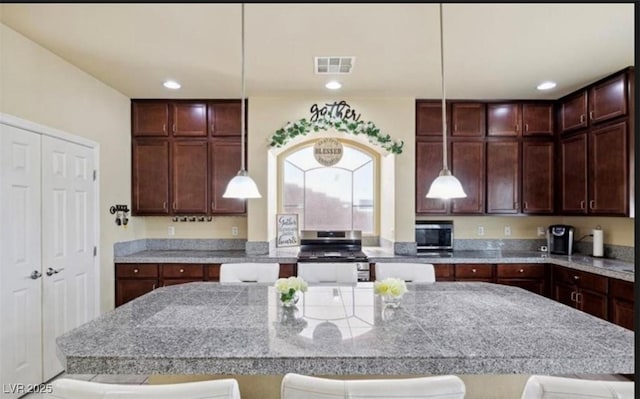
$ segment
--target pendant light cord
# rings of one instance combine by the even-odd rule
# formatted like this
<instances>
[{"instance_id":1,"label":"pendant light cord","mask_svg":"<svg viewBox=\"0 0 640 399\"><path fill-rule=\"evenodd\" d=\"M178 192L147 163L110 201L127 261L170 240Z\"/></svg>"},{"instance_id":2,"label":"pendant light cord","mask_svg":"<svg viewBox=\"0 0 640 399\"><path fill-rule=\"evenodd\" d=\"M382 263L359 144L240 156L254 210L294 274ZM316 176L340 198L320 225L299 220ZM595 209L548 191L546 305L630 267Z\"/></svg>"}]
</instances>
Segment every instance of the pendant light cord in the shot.
<instances>
[{"instance_id":1,"label":"pendant light cord","mask_svg":"<svg viewBox=\"0 0 640 399\"><path fill-rule=\"evenodd\" d=\"M442 121L443 143L443 170L448 170L447 163L447 146L446 133L447 135L446 126L447 128L446 119L446 113L445 90L445 83L444 60L443 37L443 19L442 2L439 6L440 14L440 42L441 64L441 75L442 97Z\"/></svg>"},{"instance_id":2,"label":"pendant light cord","mask_svg":"<svg viewBox=\"0 0 640 399\"><path fill-rule=\"evenodd\" d=\"M246 170L245 169L245 124L245 59L245 5L246 4L242 3L241 8L241 19L242 21L241 26L242 30L241 35L242 60L241 73L242 80L241 85L241 172Z\"/></svg>"}]
</instances>

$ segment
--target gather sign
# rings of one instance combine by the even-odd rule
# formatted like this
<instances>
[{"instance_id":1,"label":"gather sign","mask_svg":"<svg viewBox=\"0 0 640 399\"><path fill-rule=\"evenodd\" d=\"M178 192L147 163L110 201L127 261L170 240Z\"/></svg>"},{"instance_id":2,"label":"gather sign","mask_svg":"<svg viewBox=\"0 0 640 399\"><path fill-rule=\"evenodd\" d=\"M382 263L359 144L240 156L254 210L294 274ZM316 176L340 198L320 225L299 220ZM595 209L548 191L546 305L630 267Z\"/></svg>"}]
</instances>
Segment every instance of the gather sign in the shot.
<instances>
[{"instance_id":1,"label":"gather sign","mask_svg":"<svg viewBox=\"0 0 640 399\"><path fill-rule=\"evenodd\" d=\"M326 167L332 166L338 163L341 159L343 155L343 145L337 139L333 138L322 138L317 141L314 145L313 149L313 153L316 160L322 165Z\"/></svg>"}]
</instances>

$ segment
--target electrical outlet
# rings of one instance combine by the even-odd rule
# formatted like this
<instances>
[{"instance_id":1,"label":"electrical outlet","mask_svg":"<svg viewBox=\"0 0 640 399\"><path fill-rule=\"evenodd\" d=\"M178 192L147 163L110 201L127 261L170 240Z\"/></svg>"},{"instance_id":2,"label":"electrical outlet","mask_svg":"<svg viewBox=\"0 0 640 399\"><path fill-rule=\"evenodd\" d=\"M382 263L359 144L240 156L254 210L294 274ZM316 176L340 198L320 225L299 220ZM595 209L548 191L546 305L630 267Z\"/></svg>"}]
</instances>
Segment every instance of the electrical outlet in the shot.
<instances>
[{"instance_id":1,"label":"electrical outlet","mask_svg":"<svg viewBox=\"0 0 640 399\"><path fill-rule=\"evenodd\" d=\"M168 235L171 236L175 235L175 227L173 226L168 226Z\"/></svg>"},{"instance_id":2,"label":"electrical outlet","mask_svg":"<svg viewBox=\"0 0 640 399\"><path fill-rule=\"evenodd\" d=\"M478 226L477 229L477 235L480 236L484 236L485 232L485 230L483 226Z\"/></svg>"},{"instance_id":3,"label":"electrical outlet","mask_svg":"<svg viewBox=\"0 0 640 399\"><path fill-rule=\"evenodd\" d=\"M545 237L546 235L546 229L542 226L538 226L537 229L537 236L540 237Z\"/></svg>"},{"instance_id":4,"label":"electrical outlet","mask_svg":"<svg viewBox=\"0 0 640 399\"><path fill-rule=\"evenodd\" d=\"M238 228L237 226L233 226L231 230L232 237L233 236L238 236Z\"/></svg>"},{"instance_id":5,"label":"electrical outlet","mask_svg":"<svg viewBox=\"0 0 640 399\"><path fill-rule=\"evenodd\" d=\"M504 229L504 235L507 236L511 236L511 227L509 226L505 226Z\"/></svg>"}]
</instances>

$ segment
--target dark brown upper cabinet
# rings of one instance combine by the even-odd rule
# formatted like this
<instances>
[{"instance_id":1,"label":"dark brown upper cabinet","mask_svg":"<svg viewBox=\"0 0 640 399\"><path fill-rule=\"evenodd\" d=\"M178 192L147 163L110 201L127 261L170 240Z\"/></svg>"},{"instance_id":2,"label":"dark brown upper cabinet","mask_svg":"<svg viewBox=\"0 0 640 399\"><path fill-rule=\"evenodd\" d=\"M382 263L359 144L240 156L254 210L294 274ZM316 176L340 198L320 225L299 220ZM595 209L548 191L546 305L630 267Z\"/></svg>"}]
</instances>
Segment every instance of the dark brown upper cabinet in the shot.
<instances>
[{"instance_id":1,"label":"dark brown upper cabinet","mask_svg":"<svg viewBox=\"0 0 640 399\"><path fill-rule=\"evenodd\" d=\"M485 104L479 103L456 102L451 104L450 110L451 118L451 125L450 129L452 137L481 137L485 136Z\"/></svg>"},{"instance_id":2,"label":"dark brown upper cabinet","mask_svg":"<svg viewBox=\"0 0 640 399\"><path fill-rule=\"evenodd\" d=\"M416 213L423 214L445 214L448 210L448 202L441 199L425 198L431 184L439 174L442 167L442 140L439 141L417 141L416 146Z\"/></svg>"},{"instance_id":3,"label":"dark brown upper cabinet","mask_svg":"<svg viewBox=\"0 0 640 399\"><path fill-rule=\"evenodd\" d=\"M484 213L485 187L485 143L482 141L456 141L451 143L451 170L453 175L458 178L467 196L466 198L452 199L451 212L455 214L480 214Z\"/></svg>"},{"instance_id":4,"label":"dark brown upper cabinet","mask_svg":"<svg viewBox=\"0 0 640 399\"><path fill-rule=\"evenodd\" d=\"M217 136L221 137L230 136L235 136L239 138L241 133L241 105L240 101L221 101L217 102L210 102L208 106L209 126L209 131L211 136Z\"/></svg>"},{"instance_id":5,"label":"dark brown upper cabinet","mask_svg":"<svg viewBox=\"0 0 640 399\"><path fill-rule=\"evenodd\" d=\"M522 213L537 214L551 214L554 210L554 144L553 142L533 141L523 141L522 146Z\"/></svg>"},{"instance_id":6,"label":"dark brown upper cabinet","mask_svg":"<svg viewBox=\"0 0 640 399\"><path fill-rule=\"evenodd\" d=\"M216 140L211 143L210 149L211 197L210 205L212 214L241 214L246 213L246 200L231 198L224 198L223 195L228 183L237 173L240 169L241 149L240 140L226 140Z\"/></svg>"},{"instance_id":7,"label":"dark brown upper cabinet","mask_svg":"<svg viewBox=\"0 0 640 399\"><path fill-rule=\"evenodd\" d=\"M207 105L204 103L177 102L171 104L172 114L172 135L178 137L207 137Z\"/></svg>"},{"instance_id":8,"label":"dark brown upper cabinet","mask_svg":"<svg viewBox=\"0 0 640 399\"><path fill-rule=\"evenodd\" d=\"M132 215L169 215L169 142L165 139L138 139L133 141L132 150Z\"/></svg>"},{"instance_id":9,"label":"dark brown upper cabinet","mask_svg":"<svg viewBox=\"0 0 640 399\"><path fill-rule=\"evenodd\" d=\"M441 101L416 101L416 136L442 136L442 110Z\"/></svg>"},{"instance_id":10,"label":"dark brown upper cabinet","mask_svg":"<svg viewBox=\"0 0 640 399\"><path fill-rule=\"evenodd\" d=\"M599 127L591 131L589 137L590 160L589 165L589 214L624 215L628 212L628 185L627 136L627 122L623 121L615 124Z\"/></svg>"},{"instance_id":11,"label":"dark brown upper cabinet","mask_svg":"<svg viewBox=\"0 0 640 399\"><path fill-rule=\"evenodd\" d=\"M561 101L559 111L560 109L560 129L563 133L577 129L587 127L587 90L582 90Z\"/></svg>"},{"instance_id":12,"label":"dark brown upper cabinet","mask_svg":"<svg viewBox=\"0 0 640 399\"><path fill-rule=\"evenodd\" d=\"M132 102L132 136L136 137L155 136L169 136L169 104L165 101L142 101L140 102Z\"/></svg>"},{"instance_id":13,"label":"dark brown upper cabinet","mask_svg":"<svg viewBox=\"0 0 640 399\"><path fill-rule=\"evenodd\" d=\"M488 104L487 107L488 118L487 123L489 136L505 137L532 136L553 136L554 131L553 124L553 103L524 103L502 103Z\"/></svg>"},{"instance_id":14,"label":"dark brown upper cabinet","mask_svg":"<svg viewBox=\"0 0 640 399\"><path fill-rule=\"evenodd\" d=\"M627 114L627 83L626 74L620 74L602 83L594 85L589 91L589 119L591 123L598 123Z\"/></svg>"},{"instance_id":15,"label":"dark brown upper cabinet","mask_svg":"<svg viewBox=\"0 0 640 399\"><path fill-rule=\"evenodd\" d=\"M577 214L587 214L587 176L588 172L587 163L587 132L581 132L580 134L560 139L560 151L561 163L560 168L561 200L561 209L562 213Z\"/></svg>"},{"instance_id":16,"label":"dark brown upper cabinet","mask_svg":"<svg viewBox=\"0 0 640 399\"><path fill-rule=\"evenodd\" d=\"M487 187L487 213L518 213L520 209L519 200L520 165L519 148L519 143L516 141L493 141L487 143L486 157L487 171L486 175Z\"/></svg>"},{"instance_id":17,"label":"dark brown upper cabinet","mask_svg":"<svg viewBox=\"0 0 640 399\"><path fill-rule=\"evenodd\" d=\"M207 214L208 209L208 195L209 175L207 166L208 164L208 144L206 140L180 140L173 142L172 155L172 163L171 167L172 173L172 212L178 214Z\"/></svg>"}]
</instances>

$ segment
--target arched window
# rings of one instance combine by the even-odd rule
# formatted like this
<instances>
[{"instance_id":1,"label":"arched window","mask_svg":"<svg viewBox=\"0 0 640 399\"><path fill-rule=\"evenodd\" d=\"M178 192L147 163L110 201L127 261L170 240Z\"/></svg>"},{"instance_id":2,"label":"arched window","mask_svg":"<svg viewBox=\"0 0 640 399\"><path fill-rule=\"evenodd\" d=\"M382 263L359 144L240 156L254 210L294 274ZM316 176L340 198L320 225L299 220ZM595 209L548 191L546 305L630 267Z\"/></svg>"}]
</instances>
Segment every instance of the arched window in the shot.
<instances>
[{"instance_id":1,"label":"arched window","mask_svg":"<svg viewBox=\"0 0 640 399\"><path fill-rule=\"evenodd\" d=\"M330 167L326 167L317 162L313 154L313 142L299 146L281 156L282 185L281 210L285 213L298 213L300 230L362 230L363 234L372 235L377 234L376 195L377 154L368 151L365 147L341 140L343 147L343 158L336 164Z\"/></svg>"}]
</instances>

